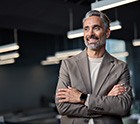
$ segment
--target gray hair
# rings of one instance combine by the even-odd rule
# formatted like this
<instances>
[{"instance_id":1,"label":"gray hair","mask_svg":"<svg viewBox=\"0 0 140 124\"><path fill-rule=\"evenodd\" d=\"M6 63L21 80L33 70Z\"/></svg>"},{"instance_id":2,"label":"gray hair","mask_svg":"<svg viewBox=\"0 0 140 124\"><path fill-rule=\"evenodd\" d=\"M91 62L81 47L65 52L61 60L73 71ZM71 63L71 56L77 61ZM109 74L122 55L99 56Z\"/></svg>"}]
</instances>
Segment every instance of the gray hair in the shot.
<instances>
[{"instance_id":1,"label":"gray hair","mask_svg":"<svg viewBox=\"0 0 140 124\"><path fill-rule=\"evenodd\" d=\"M88 12L87 12L85 16L86 17L84 17L82 22L84 23L85 20L89 17L93 16L97 16L101 18L104 24L105 28L105 29L109 29L110 25L110 20L106 14L96 10L92 10Z\"/></svg>"}]
</instances>

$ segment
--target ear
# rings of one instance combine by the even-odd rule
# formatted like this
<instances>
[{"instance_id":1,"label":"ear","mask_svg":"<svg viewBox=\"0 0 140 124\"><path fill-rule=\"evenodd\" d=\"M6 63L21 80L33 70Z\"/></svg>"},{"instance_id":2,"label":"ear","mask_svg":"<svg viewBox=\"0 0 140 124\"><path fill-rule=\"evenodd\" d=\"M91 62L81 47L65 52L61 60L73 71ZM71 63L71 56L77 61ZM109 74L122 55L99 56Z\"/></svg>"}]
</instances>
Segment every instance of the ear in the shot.
<instances>
[{"instance_id":1,"label":"ear","mask_svg":"<svg viewBox=\"0 0 140 124\"><path fill-rule=\"evenodd\" d=\"M111 33L110 29L107 29L106 34L106 38L110 38L109 37Z\"/></svg>"}]
</instances>

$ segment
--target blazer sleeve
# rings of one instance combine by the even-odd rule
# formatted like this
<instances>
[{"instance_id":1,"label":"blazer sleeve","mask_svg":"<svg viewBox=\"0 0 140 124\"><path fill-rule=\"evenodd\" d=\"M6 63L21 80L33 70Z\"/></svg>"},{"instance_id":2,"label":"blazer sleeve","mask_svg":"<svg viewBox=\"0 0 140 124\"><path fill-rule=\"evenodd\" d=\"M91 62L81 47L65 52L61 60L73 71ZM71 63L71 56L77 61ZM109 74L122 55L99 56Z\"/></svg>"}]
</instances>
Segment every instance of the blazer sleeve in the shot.
<instances>
[{"instance_id":1,"label":"blazer sleeve","mask_svg":"<svg viewBox=\"0 0 140 124\"><path fill-rule=\"evenodd\" d=\"M110 96L104 95L104 96L99 95L95 96L92 94L90 95L89 100L89 110L91 115L95 113L101 114L114 115L124 116L127 115L130 110L133 98L132 93L132 89L130 85L130 80L129 82L130 78L129 71L127 65L128 64L123 64L121 71L120 69L121 73L120 77L117 83L125 83L126 88L127 86L127 90L124 94L116 96Z\"/></svg>"},{"instance_id":2,"label":"blazer sleeve","mask_svg":"<svg viewBox=\"0 0 140 124\"><path fill-rule=\"evenodd\" d=\"M97 113L90 115L88 111L88 107L87 106L82 104L66 103L58 103L58 99L56 98L55 97L55 101L57 109L59 113L59 114L68 116L81 117L96 117L101 115L95 114ZM63 60L60 68L59 77L57 86L56 91L56 93L58 89L61 88L67 88L67 86L71 86L70 78L69 77L67 65L65 61Z\"/></svg>"}]
</instances>

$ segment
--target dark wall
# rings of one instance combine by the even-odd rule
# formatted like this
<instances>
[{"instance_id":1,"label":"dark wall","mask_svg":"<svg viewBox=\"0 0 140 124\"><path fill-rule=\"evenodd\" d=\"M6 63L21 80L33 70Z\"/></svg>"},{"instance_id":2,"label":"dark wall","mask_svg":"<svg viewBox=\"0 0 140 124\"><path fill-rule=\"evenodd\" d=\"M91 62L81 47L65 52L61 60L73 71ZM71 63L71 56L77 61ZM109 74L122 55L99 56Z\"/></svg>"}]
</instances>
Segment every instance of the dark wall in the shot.
<instances>
[{"instance_id":1,"label":"dark wall","mask_svg":"<svg viewBox=\"0 0 140 124\"><path fill-rule=\"evenodd\" d=\"M23 66L19 67L16 67L12 65L8 65L10 66L0 67L0 112L11 111L21 111L25 109L29 109L41 107L46 105L47 106L49 102L53 102L54 98L55 89L57 81L58 76L58 65L49 66L47 67L43 67L40 65L32 66L28 67ZM43 103L43 98L46 103Z\"/></svg>"},{"instance_id":2,"label":"dark wall","mask_svg":"<svg viewBox=\"0 0 140 124\"><path fill-rule=\"evenodd\" d=\"M140 47L138 46L135 47L133 46L131 41L126 41L126 46L128 53L129 51L129 56L127 58L127 62L130 70L131 80L131 84L133 87L134 98L137 100L140 100L140 82L139 84L140 78L140 53L139 55L140 51Z\"/></svg>"},{"instance_id":3,"label":"dark wall","mask_svg":"<svg viewBox=\"0 0 140 124\"><path fill-rule=\"evenodd\" d=\"M1 65L0 68L0 112L19 111L26 109L36 108L46 106L50 103L48 102L54 102L54 97L56 85L57 83L60 64L56 65L42 66L40 63L41 61L46 59L47 56L53 56L56 51L60 51L64 50L80 48L84 47L83 41L82 38L69 41L66 37L60 36L56 36L48 34L44 34L32 32L22 31L18 31L18 43L21 49L17 50L20 55L20 57L16 59L16 63L9 65ZM14 42L13 37L13 31L9 29L1 29L0 32L0 42L1 44Z\"/></svg>"},{"instance_id":4,"label":"dark wall","mask_svg":"<svg viewBox=\"0 0 140 124\"><path fill-rule=\"evenodd\" d=\"M133 71L134 79L134 84L136 99L140 100L140 53L139 55L140 51L140 47L134 47L133 50L133 59L134 73Z\"/></svg>"}]
</instances>

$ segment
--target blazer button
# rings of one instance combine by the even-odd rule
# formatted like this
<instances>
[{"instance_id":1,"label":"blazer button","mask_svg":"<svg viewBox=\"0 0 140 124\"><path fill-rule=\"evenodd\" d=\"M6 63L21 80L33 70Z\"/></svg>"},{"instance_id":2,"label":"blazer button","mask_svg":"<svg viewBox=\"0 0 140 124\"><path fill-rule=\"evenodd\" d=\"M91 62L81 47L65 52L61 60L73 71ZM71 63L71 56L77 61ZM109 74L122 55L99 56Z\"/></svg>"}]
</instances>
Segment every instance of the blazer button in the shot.
<instances>
[{"instance_id":1,"label":"blazer button","mask_svg":"<svg viewBox=\"0 0 140 124\"><path fill-rule=\"evenodd\" d=\"M84 122L87 123L90 121L87 119L85 119Z\"/></svg>"}]
</instances>

